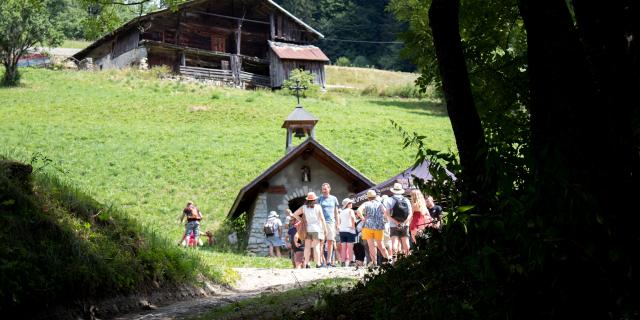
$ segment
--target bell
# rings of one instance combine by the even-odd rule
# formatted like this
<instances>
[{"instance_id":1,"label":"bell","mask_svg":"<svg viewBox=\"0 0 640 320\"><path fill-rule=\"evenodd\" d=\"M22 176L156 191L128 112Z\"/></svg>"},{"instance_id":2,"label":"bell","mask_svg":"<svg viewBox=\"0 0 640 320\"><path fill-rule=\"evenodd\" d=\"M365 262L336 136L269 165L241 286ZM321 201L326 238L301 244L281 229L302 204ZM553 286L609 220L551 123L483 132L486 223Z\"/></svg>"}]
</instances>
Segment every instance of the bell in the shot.
<instances>
[{"instance_id":1,"label":"bell","mask_svg":"<svg viewBox=\"0 0 640 320\"><path fill-rule=\"evenodd\" d=\"M305 136L305 132L303 128L295 128L297 129L293 129L295 130L295 135L293 135L297 138L304 138Z\"/></svg>"}]
</instances>

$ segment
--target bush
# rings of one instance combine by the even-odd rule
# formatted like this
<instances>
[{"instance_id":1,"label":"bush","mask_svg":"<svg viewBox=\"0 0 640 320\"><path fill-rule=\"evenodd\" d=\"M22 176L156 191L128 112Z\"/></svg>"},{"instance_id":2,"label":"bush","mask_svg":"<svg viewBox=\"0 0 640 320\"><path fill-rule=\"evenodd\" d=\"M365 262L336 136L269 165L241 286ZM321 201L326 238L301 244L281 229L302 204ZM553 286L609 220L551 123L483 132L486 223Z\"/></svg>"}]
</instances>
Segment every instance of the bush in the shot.
<instances>
[{"instance_id":1,"label":"bush","mask_svg":"<svg viewBox=\"0 0 640 320\"><path fill-rule=\"evenodd\" d=\"M289 88L294 87L298 84L303 87L306 87L306 89L301 91L303 97L318 97L321 88L313 83L314 77L315 76L308 71L305 71L301 69L294 69L291 73L289 78L283 82L282 90L284 94L291 95L296 95L296 91Z\"/></svg>"},{"instance_id":2,"label":"bush","mask_svg":"<svg viewBox=\"0 0 640 320\"><path fill-rule=\"evenodd\" d=\"M351 62L348 57L342 56L336 60L335 65L339 66L343 66L346 67L351 66Z\"/></svg>"},{"instance_id":3,"label":"bush","mask_svg":"<svg viewBox=\"0 0 640 320\"><path fill-rule=\"evenodd\" d=\"M357 67L369 67L371 64L369 60L365 57L360 55L354 59L353 65Z\"/></svg>"}]
</instances>

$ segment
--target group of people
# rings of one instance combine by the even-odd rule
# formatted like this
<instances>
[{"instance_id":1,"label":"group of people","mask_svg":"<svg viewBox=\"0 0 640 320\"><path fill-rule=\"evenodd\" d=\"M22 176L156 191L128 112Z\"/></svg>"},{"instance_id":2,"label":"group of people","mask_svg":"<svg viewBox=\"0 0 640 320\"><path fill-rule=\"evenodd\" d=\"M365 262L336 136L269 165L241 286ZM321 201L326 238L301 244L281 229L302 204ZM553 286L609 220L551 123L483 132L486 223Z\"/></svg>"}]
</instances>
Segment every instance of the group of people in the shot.
<instances>
[{"instance_id":1,"label":"group of people","mask_svg":"<svg viewBox=\"0 0 640 320\"><path fill-rule=\"evenodd\" d=\"M272 211L265 224L265 232L269 246L269 256L280 256L280 246L290 248L291 257L294 268L310 268L312 259L316 267L330 266L335 267L339 263L343 266L355 265L357 267L367 264L374 265L393 261L400 254L409 255L411 242L416 243L416 238L427 228L440 229L442 208L434 204L432 197L424 197L421 191L416 189L410 191L410 197L404 197L405 191L400 183L396 183L391 190L392 196L379 196L375 190L367 190L367 201L353 211L354 200L347 198L340 203L337 198L330 194L331 188L327 182L321 187L322 193L319 197L313 192L308 193L302 206L294 212L287 209L285 227L281 222L276 212Z\"/></svg>"}]
</instances>

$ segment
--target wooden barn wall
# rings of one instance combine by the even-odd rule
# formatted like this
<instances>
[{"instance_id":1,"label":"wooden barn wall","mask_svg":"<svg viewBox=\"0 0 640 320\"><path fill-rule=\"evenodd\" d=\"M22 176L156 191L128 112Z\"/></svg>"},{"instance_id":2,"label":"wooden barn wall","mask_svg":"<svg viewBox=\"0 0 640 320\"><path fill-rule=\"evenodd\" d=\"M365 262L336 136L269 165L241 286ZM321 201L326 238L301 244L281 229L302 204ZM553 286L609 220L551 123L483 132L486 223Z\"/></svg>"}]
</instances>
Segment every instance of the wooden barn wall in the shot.
<instances>
[{"instance_id":1,"label":"wooden barn wall","mask_svg":"<svg viewBox=\"0 0 640 320\"><path fill-rule=\"evenodd\" d=\"M122 54L133 49L137 48L139 43L139 37L140 35L138 30L134 28L125 33L119 34L116 38L113 49L112 54L113 58L117 57Z\"/></svg>"},{"instance_id":2,"label":"wooden barn wall","mask_svg":"<svg viewBox=\"0 0 640 320\"><path fill-rule=\"evenodd\" d=\"M296 69L302 69L311 72L314 76L314 83L319 85L324 89L326 84L325 71L325 64L322 62L298 60L281 60L273 53L270 54L270 74L272 87L281 87L283 83L289 76L292 71Z\"/></svg>"},{"instance_id":3,"label":"wooden barn wall","mask_svg":"<svg viewBox=\"0 0 640 320\"><path fill-rule=\"evenodd\" d=\"M238 2L234 4L234 1L211 1L151 20L151 27L143 32L142 39L157 41L206 50L237 54L236 33L238 29L238 20L221 17L214 15L222 15L232 17L244 17L249 20L260 21L264 23L249 21L243 21L241 31L241 45L240 54L266 59L268 50L267 42L270 38L270 28L268 14L263 7L258 6L252 7L244 7Z\"/></svg>"},{"instance_id":4,"label":"wooden barn wall","mask_svg":"<svg viewBox=\"0 0 640 320\"><path fill-rule=\"evenodd\" d=\"M283 40L288 42L301 43L307 43L314 39L314 36L310 34L311 33L302 27L302 26L292 19L285 15L280 13L276 13L273 23L275 24L275 40Z\"/></svg>"},{"instance_id":5,"label":"wooden barn wall","mask_svg":"<svg viewBox=\"0 0 640 320\"><path fill-rule=\"evenodd\" d=\"M283 81L287 78L288 74L285 74L284 69L282 62L273 51L270 51L269 57L270 65L270 69L271 87L273 88L282 87Z\"/></svg>"},{"instance_id":6,"label":"wooden barn wall","mask_svg":"<svg viewBox=\"0 0 640 320\"><path fill-rule=\"evenodd\" d=\"M157 48L150 48L147 55L148 61L148 66L159 66L164 65L175 71L179 71L179 66L180 58L177 53L169 50L165 50Z\"/></svg>"}]
</instances>

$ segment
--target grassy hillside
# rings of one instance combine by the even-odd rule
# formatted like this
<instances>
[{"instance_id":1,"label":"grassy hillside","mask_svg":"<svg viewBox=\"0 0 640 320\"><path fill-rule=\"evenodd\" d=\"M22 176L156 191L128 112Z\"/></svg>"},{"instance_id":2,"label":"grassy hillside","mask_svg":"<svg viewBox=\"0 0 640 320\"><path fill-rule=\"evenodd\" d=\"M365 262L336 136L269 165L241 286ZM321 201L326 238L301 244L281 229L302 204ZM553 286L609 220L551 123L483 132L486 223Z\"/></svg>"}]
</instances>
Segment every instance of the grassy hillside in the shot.
<instances>
[{"instance_id":1,"label":"grassy hillside","mask_svg":"<svg viewBox=\"0 0 640 320\"><path fill-rule=\"evenodd\" d=\"M220 282L227 281L224 268L204 265L197 252L180 249L167 243L163 238L129 218L126 214L114 208L105 207L87 195L49 175L38 173L32 176L30 166L6 161L0 160L0 314L7 315L17 313L24 315L41 312L46 308L63 304L69 306L84 299L97 299L135 292L157 289L181 283L195 283L197 276L202 274Z\"/></svg>"},{"instance_id":2,"label":"grassy hillside","mask_svg":"<svg viewBox=\"0 0 640 320\"><path fill-rule=\"evenodd\" d=\"M157 79L156 71L144 72L128 71L86 72L37 70L25 69L21 88L0 88L0 120L0 153L17 159L30 160L37 153L52 161L49 168L64 181L76 186L100 202L128 213L136 221L177 242L183 228L176 220L186 200L194 200L205 214L203 230L215 229L226 215L239 189L284 155L285 132L280 127L284 119L293 109L296 103L294 98L269 91L246 91ZM411 165L414 154L413 150L403 150L400 137L390 124L390 120L396 121L406 129L427 135L434 149L447 149L455 145L444 106L429 100L390 99L330 92L301 101L305 108L321 119L316 129L317 139L331 150L374 181L382 181ZM240 256L234 264L245 264Z\"/></svg>"}]
</instances>

